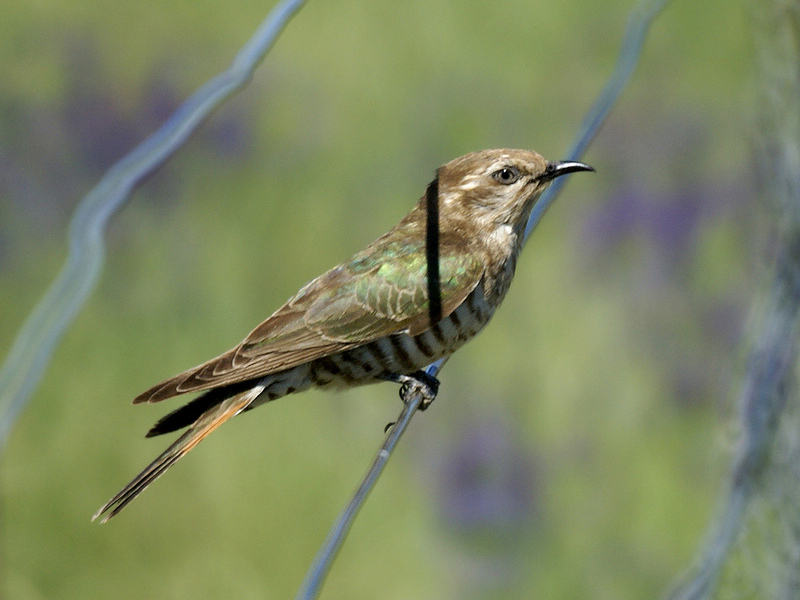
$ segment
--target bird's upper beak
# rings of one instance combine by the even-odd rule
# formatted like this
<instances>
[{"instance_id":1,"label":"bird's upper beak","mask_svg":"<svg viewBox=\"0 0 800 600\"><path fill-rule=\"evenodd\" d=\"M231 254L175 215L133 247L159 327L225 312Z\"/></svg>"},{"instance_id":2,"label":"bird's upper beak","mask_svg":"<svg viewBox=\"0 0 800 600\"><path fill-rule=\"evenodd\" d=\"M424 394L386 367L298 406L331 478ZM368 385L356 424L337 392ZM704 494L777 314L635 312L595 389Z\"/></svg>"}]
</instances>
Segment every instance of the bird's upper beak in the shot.
<instances>
[{"instance_id":1,"label":"bird's upper beak","mask_svg":"<svg viewBox=\"0 0 800 600\"><path fill-rule=\"evenodd\" d=\"M544 172L539 178L540 181L549 181L566 174L581 171L596 171L593 167L583 163L575 161L560 161L558 162L550 162L548 163Z\"/></svg>"}]
</instances>

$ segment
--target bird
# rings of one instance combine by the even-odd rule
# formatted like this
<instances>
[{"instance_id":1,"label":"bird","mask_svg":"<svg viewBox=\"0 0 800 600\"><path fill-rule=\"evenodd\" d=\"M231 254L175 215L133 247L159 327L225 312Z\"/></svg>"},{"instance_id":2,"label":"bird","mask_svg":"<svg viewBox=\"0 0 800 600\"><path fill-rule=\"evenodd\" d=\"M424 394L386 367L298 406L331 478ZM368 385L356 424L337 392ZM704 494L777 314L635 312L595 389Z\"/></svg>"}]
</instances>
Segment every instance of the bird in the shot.
<instances>
[{"instance_id":1,"label":"bird","mask_svg":"<svg viewBox=\"0 0 800 600\"><path fill-rule=\"evenodd\" d=\"M219 356L161 382L134 398L134 404L160 402L185 393L203 393L165 416L148 431L147 438L186 429L183 434L93 516L104 522L116 515L156 479L225 421L264 403L311 388L342 389L390 380L423 392L423 410L434 399L439 381L421 370L442 357L447 357L480 332L492 317L509 289L523 243L526 223L534 205L551 182L562 175L595 169L579 161L547 161L540 154L528 150L494 149L469 153L441 166L416 206L392 229L346 261L309 282L233 348Z\"/></svg>"}]
</instances>

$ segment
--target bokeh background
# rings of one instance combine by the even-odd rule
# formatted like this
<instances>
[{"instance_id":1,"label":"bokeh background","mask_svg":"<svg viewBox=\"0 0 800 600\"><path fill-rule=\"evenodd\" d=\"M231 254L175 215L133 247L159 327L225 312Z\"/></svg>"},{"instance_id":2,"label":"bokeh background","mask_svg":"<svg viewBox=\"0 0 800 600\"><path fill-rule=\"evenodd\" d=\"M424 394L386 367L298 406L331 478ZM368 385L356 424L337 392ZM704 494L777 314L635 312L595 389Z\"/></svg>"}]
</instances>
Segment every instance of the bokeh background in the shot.
<instances>
[{"instance_id":1,"label":"bokeh background","mask_svg":"<svg viewBox=\"0 0 800 600\"><path fill-rule=\"evenodd\" d=\"M533 148L551 159L563 158L583 115L612 71L631 0L541 2L453 0L386 2L311 0L292 21L248 88L214 114L185 148L138 190L108 230L108 259L98 288L61 344L37 393L14 431L0 465L0 596L10 598L292 598L317 548L366 469L400 407L396 388L388 384L340 394L305 393L260 409L224 426L107 526L89 522L92 513L170 442L141 437L155 420L175 406L131 406L130 399L148 386L229 348L308 280L350 255L392 226L419 198L438 164L487 146ZM573 177L527 246L510 294L488 329L446 364L439 398L428 412L418 415L354 527L322 593L324 598L646 598L660 595L690 562L714 511L732 447L732 406L746 353L747 316L758 286L766 230L755 193L753 161L752 46L746 9L720 0L692 3L676 0L655 23L636 75L585 159L598 173ZM5 355L20 325L63 264L68 215L109 166L156 128L198 86L225 67L271 6L256 2L7 0L0 25L0 354Z\"/></svg>"}]
</instances>

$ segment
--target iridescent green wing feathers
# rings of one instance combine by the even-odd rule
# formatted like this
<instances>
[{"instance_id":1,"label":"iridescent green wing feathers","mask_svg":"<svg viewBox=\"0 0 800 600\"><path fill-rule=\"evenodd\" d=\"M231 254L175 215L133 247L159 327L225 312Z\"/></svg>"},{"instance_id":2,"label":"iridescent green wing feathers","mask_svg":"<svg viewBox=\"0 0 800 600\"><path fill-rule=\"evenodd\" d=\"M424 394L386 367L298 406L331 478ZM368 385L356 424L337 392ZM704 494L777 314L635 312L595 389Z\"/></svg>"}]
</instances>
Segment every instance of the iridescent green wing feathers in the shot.
<instances>
[{"instance_id":1,"label":"iridescent green wing feathers","mask_svg":"<svg viewBox=\"0 0 800 600\"><path fill-rule=\"evenodd\" d=\"M365 343L390 334L407 331L413 335L423 332L430 326L428 310L427 267L422 245L390 241L355 256L351 262L333 269L310 283L251 334L240 346L239 355L257 357L264 351L268 354L298 351L310 344L324 346L331 343L349 346ZM483 274L483 265L472 255L443 246L439 258L443 317L449 315L477 285ZM281 322L287 313L295 316L282 326ZM328 353L323 350L318 356Z\"/></svg>"},{"instance_id":2,"label":"iridescent green wing feathers","mask_svg":"<svg viewBox=\"0 0 800 600\"><path fill-rule=\"evenodd\" d=\"M424 242L416 243L394 237L384 236L347 263L336 267L309 283L270 317L250 333L242 343L225 354L167 380L136 398L134 402L156 402L182 393L199 391L249 380L282 370L395 333L406 331L415 336L430 327ZM442 316L447 317L474 290L483 276L484 266L474 255L442 238L439 259Z\"/></svg>"}]
</instances>

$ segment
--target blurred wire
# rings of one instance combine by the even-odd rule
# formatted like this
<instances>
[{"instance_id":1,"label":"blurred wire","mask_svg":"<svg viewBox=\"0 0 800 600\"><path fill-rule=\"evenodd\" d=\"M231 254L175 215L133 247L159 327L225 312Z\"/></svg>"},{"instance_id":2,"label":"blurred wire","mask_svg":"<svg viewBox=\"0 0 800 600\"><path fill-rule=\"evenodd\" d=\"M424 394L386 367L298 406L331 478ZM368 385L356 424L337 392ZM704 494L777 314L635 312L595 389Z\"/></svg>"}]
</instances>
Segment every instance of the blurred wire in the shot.
<instances>
[{"instance_id":1,"label":"blurred wire","mask_svg":"<svg viewBox=\"0 0 800 600\"><path fill-rule=\"evenodd\" d=\"M573 145L564 160L579 160L596 136L614 104L627 85L639 59L650 25L670 0L642 0L631 10L621 50L614 70L605 87L583 120ZM524 235L526 241L569 177L560 177L555 180L538 201L530 214Z\"/></svg>"},{"instance_id":2,"label":"blurred wire","mask_svg":"<svg viewBox=\"0 0 800 600\"><path fill-rule=\"evenodd\" d=\"M355 494L334 524L312 563L294 600L312 600L317 597L335 558L357 514L383 470L397 442L408 426L422 399L418 395L405 404L397 423L391 428L387 438ZM642 0L635 6L630 15L619 59L609 81L583 121L572 149L566 160L577 160L593 140L611 109L626 86L639 59L648 30L652 22L670 0ZM566 178L557 178L535 206L526 226L525 235L526 240L560 190ZM443 359L427 367L427 373L436 377L444 363Z\"/></svg>"},{"instance_id":3,"label":"blurred wire","mask_svg":"<svg viewBox=\"0 0 800 600\"><path fill-rule=\"evenodd\" d=\"M158 167L187 140L201 122L228 97L246 84L289 20L303 4L305 0L284 0L273 9L257 30L235 57L228 69L210 80L198 90L151 136L112 167L93 190L81 201L72 218L69 230L69 253L66 263L46 294L25 322L13 344L0 373L0 452L2 452L15 422L33 393L47 368L55 348L92 291L102 269L105 254L104 233L110 219L129 197L137 183Z\"/></svg>"},{"instance_id":4,"label":"blurred wire","mask_svg":"<svg viewBox=\"0 0 800 600\"><path fill-rule=\"evenodd\" d=\"M797 385L798 353L800 349L800 121L797 116L800 108L800 6L781 0L758 0L751 7L758 71L758 172L771 233L769 247L773 253L771 268L765 269L769 290L754 329L754 344L749 357L740 402L741 442L733 461L730 485L721 501L720 512L690 576L669 596L674 600L699 600L705 598L797 598L800 587L800 402Z\"/></svg>"}]
</instances>

